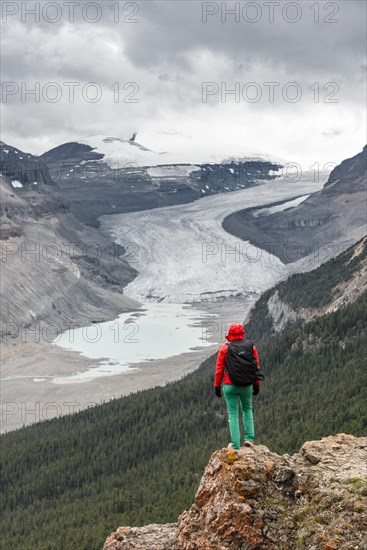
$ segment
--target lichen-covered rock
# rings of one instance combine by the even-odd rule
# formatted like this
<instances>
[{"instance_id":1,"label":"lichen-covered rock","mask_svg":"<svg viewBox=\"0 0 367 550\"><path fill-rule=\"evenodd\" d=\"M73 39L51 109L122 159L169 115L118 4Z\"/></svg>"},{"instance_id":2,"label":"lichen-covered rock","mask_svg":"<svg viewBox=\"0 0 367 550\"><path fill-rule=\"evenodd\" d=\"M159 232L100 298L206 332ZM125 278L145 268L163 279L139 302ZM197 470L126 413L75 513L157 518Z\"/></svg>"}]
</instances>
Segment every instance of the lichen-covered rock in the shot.
<instances>
[{"instance_id":1,"label":"lichen-covered rock","mask_svg":"<svg viewBox=\"0 0 367 550\"><path fill-rule=\"evenodd\" d=\"M258 550L293 550L298 549L321 550L367 550L367 439L344 434L340 434L304 444L298 454L280 456L272 452L266 447L242 448L238 451L224 449L214 452L201 480L193 505L178 518L177 524L154 525L138 528L122 527L107 539L103 550L177 550Z\"/></svg>"}]
</instances>

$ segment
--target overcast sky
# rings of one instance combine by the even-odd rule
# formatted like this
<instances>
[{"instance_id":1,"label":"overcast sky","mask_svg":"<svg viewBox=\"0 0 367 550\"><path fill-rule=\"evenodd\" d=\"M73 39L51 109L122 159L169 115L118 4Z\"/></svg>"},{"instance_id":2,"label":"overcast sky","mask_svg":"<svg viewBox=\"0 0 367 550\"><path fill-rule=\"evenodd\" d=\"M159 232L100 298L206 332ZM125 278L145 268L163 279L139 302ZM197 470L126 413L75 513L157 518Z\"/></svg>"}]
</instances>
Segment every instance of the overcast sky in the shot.
<instances>
[{"instance_id":1,"label":"overcast sky","mask_svg":"<svg viewBox=\"0 0 367 550\"><path fill-rule=\"evenodd\" d=\"M128 138L136 131L138 143L156 150L168 150L181 134L185 138L182 142L218 155L224 149L236 155L253 151L274 155L305 166L338 162L359 152L366 142L366 2L362 0L277 2L202 2L198 0L176 0L132 2L101 1L15 2L2 2L3 39L2 44L2 140L23 150L37 154L63 143L98 134ZM25 94L35 88L36 94Z\"/></svg>"}]
</instances>

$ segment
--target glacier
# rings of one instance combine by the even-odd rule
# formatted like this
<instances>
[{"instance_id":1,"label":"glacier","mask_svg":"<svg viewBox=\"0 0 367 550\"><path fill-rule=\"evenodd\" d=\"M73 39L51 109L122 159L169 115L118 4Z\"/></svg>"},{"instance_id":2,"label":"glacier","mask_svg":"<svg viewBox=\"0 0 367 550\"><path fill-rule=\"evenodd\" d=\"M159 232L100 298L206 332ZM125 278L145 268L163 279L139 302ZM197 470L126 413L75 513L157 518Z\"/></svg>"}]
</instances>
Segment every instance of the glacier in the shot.
<instances>
[{"instance_id":1,"label":"glacier","mask_svg":"<svg viewBox=\"0 0 367 550\"><path fill-rule=\"evenodd\" d=\"M304 172L298 182L291 182L283 178L262 185L233 192L202 198L192 203L130 213L104 216L100 218L102 231L112 234L116 242L126 249L125 259L138 271L138 275L125 289L126 295L142 303L161 302L180 304L213 301L230 297L249 296L262 292L287 276L296 267L283 264L279 258L264 249L258 248L227 233L222 226L223 219L232 212L246 208L263 207L278 201L290 201L301 195L300 202L306 196L323 188L323 181L314 182L314 172ZM296 206L296 200L291 206Z\"/></svg>"}]
</instances>

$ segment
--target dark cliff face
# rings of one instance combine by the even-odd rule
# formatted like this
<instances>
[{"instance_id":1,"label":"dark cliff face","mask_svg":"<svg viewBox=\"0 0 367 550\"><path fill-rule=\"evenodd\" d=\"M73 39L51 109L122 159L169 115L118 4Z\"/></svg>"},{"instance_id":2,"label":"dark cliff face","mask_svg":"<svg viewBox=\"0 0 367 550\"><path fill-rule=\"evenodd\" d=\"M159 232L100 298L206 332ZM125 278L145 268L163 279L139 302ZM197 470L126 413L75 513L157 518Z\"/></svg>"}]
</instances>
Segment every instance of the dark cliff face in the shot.
<instances>
[{"instance_id":1,"label":"dark cliff face","mask_svg":"<svg viewBox=\"0 0 367 550\"><path fill-rule=\"evenodd\" d=\"M322 192L324 196L346 192L354 192L366 190L367 164L367 144L362 151L353 157L345 160L332 171Z\"/></svg>"},{"instance_id":2,"label":"dark cliff face","mask_svg":"<svg viewBox=\"0 0 367 550\"><path fill-rule=\"evenodd\" d=\"M0 169L3 176L10 180L19 180L25 187L25 189L31 189L33 185L38 185L37 189L41 188L45 185L55 189L57 187L55 183L51 178L48 172L47 166L45 162L34 156L29 153L24 152L3 142L0 142Z\"/></svg>"},{"instance_id":3,"label":"dark cliff face","mask_svg":"<svg viewBox=\"0 0 367 550\"><path fill-rule=\"evenodd\" d=\"M0 165L2 197L0 211L2 219L7 218L9 223L15 224L25 216L37 219L44 215L59 212L66 212L68 208L56 184L50 176L47 165L29 153L25 153L2 142L0 142Z\"/></svg>"}]
</instances>

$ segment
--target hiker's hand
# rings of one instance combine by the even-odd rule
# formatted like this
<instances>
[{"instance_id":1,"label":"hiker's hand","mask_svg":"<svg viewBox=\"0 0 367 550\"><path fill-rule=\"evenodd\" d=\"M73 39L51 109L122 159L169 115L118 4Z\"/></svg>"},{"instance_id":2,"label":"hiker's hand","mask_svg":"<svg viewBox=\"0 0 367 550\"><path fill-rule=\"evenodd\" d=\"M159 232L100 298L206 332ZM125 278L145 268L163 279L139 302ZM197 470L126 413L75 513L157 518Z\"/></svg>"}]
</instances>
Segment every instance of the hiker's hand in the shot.
<instances>
[{"instance_id":1,"label":"hiker's hand","mask_svg":"<svg viewBox=\"0 0 367 550\"><path fill-rule=\"evenodd\" d=\"M259 394L260 387L259 386L254 384L253 387L253 395L255 396Z\"/></svg>"},{"instance_id":2,"label":"hiker's hand","mask_svg":"<svg viewBox=\"0 0 367 550\"><path fill-rule=\"evenodd\" d=\"M215 395L219 398L223 397L222 396L221 391L221 387L215 387Z\"/></svg>"}]
</instances>

